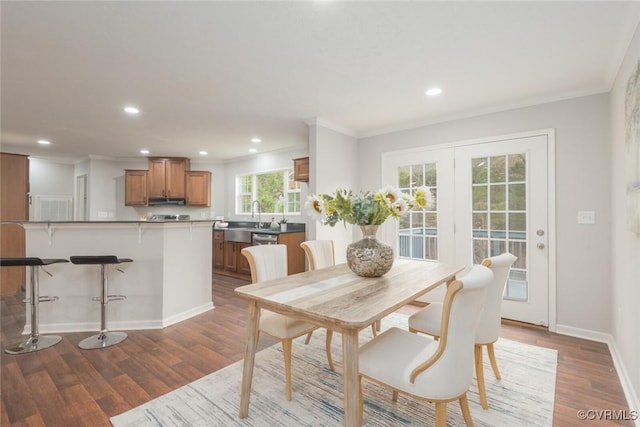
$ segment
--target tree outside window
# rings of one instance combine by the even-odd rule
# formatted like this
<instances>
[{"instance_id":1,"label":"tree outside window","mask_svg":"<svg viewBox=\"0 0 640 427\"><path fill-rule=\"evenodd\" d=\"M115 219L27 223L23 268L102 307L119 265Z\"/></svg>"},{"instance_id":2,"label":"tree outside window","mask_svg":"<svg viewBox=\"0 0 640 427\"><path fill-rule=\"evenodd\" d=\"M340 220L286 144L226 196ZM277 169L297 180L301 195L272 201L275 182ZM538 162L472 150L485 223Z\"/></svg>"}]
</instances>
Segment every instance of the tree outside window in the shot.
<instances>
[{"instance_id":1,"label":"tree outside window","mask_svg":"<svg viewBox=\"0 0 640 427\"><path fill-rule=\"evenodd\" d=\"M254 200L259 200L262 214L270 215L299 214L301 207L300 184L293 180L293 168L281 170L257 174L241 175L236 177L236 214L241 215L247 215L251 214L251 205Z\"/></svg>"}]
</instances>

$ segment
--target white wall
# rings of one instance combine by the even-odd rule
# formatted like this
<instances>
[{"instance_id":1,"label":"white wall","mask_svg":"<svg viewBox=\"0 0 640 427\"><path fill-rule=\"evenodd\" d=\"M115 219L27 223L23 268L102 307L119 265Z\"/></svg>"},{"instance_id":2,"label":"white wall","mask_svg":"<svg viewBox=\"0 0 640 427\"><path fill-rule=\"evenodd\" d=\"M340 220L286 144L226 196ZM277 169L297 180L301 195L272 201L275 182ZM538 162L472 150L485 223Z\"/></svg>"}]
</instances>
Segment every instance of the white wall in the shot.
<instances>
[{"instance_id":1,"label":"white wall","mask_svg":"<svg viewBox=\"0 0 640 427\"><path fill-rule=\"evenodd\" d=\"M35 218L34 211L34 196L74 196L74 166L70 163L64 163L31 157L29 159L29 184L30 188L29 195L32 196L29 208L29 218Z\"/></svg>"},{"instance_id":2,"label":"white wall","mask_svg":"<svg viewBox=\"0 0 640 427\"><path fill-rule=\"evenodd\" d=\"M612 249L611 259L612 269L611 279L607 284L611 286L612 298L612 332L620 360L624 370L621 380L629 398L629 408L638 410L640 405L640 334L637 329L640 324L640 311L638 307L640 300L640 236L632 233L627 226L626 210L625 147L625 92L628 79L635 67L640 66L640 26L630 45L611 92L611 120L612 180L610 189L613 216L611 229Z\"/></svg>"},{"instance_id":3,"label":"white wall","mask_svg":"<svg viewBox=\"0 0 640 427\"><path fill-rule=\"evenodd\" d=\"M611 332L610 266L609 262L611 210L607 196L610 190L611 172L609 141L608 94L601 94L436 124L429 126L362 139L359 148L361 185L376 188L381 185L381 152L445 143L449 143L540 129L556 128L556 164L557 324L606 333ZM577 225L577 213L580 209L596 211L596 225Z\"/></svg>"},{"instance_id":4,"label":"white wall","mask_svg":"<svg viewBox=\"0 0 640 427\"><path fill-rule=\"evenodd\" d=\"M313 193L332 193L337 189L350 189L354 191L367 190L367 188L361 188L359 181L358 164L358 146L357 139L339 132L317 124L309 125L310 159L310 179ZM346 246L354 240L351 224L344 227L341 222L332 227L314 223L309 226L308 239L329 239L334 240L336 263L346 262Z\"/></svg>"}]
</instances>

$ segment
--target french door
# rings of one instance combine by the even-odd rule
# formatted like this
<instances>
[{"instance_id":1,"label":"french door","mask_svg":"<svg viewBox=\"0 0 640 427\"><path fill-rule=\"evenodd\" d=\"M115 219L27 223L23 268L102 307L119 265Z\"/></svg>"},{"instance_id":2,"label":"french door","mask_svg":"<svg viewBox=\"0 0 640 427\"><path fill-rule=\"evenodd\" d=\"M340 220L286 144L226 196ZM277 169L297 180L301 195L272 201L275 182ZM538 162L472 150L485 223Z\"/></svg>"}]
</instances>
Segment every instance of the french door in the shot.
<instances>
[{"instance_id":1,"label":"french door","mask_svg":"<svg viewBox=\"0 0 640 427\"><path fill-rule=\"evenodd\" d=\"M435 204L424 211L415 211L384 229L384 239L393 243L398 257L452 263L469 267L487 258L508 251L517 257L506 286L502 307L502 317L545 326L549 326L548 191L548 134L539 134L482 142L383 154L383 182L396 184L402 191L410 193L423 184L430 187ZM426 295L426 301L441 299L441 291Z\"/></svg>"}]
</instances>

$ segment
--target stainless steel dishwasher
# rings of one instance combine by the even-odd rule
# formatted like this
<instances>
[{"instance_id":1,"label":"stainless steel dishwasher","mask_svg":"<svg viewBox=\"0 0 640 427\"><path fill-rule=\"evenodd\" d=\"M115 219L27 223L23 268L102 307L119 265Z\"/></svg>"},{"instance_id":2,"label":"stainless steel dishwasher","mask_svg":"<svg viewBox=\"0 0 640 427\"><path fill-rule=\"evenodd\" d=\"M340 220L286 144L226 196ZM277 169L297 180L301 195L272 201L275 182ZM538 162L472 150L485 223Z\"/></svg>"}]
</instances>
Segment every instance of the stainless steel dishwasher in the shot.
<instances>
[{"instance_id":1,"label":"stainless steel dishwasher","mask_svg":"<svg viewBox=\"0 0 640 427\"><path fill-rule=\"evenodd\" d=\"M278 236L274 234L258 233L253 233L252 242L253 245L278 244Z\"/></svg>"}]
</instances>

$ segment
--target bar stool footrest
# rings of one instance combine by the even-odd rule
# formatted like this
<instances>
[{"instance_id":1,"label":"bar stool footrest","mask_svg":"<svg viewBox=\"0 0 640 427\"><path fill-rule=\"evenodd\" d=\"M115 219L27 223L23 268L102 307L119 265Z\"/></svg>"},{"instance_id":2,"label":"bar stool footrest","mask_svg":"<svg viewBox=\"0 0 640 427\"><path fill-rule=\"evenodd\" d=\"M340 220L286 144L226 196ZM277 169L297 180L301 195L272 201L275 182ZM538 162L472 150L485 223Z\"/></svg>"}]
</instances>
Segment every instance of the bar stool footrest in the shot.
<instances>
[{"instance_id":1,"label":"bar stool footrest","mask_svg":"<svg viewBox=\"0 0 640 427\"><path fill-rule=\"evenodd\" d=\"M61 341L62 337L55 335L40 335L35 337L31 336L24 343L16 345L13 347L5 349L5 353L13 355L22 354L33 352L47 348L52 346L56 344Z\"/></svg>"},{"instance_id":2,"label":"bar stool footrest","mask_svg":"<svg viewBox=\"0 0 640 427\"><path fill-rule=\"evenodd\" d=\"M89 337L84 339L78 344L80 348L89 350L90 349L98 349L105 348L110 346L115 345L125 340L128 335L124 332L104 332Z\"/></svg>"}]
</instances>

